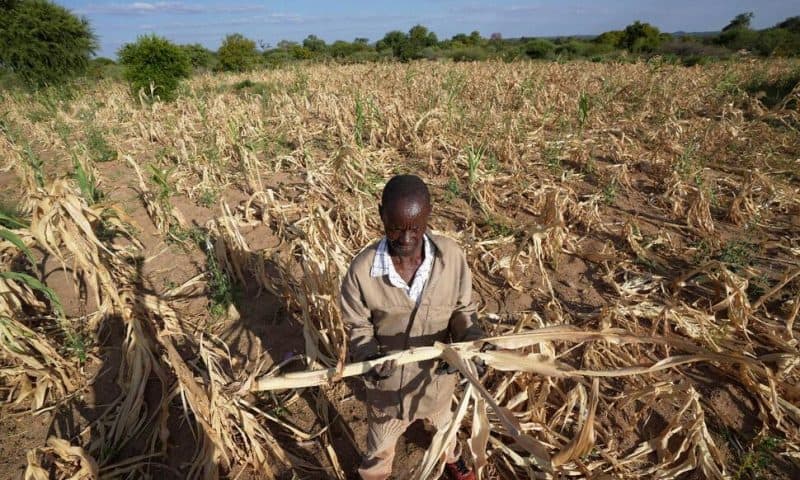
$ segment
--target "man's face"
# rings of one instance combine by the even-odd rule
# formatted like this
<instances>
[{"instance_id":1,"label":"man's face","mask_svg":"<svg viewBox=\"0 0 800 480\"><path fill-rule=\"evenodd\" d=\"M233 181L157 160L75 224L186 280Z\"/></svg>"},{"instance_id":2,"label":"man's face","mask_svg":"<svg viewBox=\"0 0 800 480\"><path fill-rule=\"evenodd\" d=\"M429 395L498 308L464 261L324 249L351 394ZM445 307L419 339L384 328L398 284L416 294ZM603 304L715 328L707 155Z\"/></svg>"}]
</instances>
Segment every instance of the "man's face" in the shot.
<instances>
[{"instance_id":1,"label":"man's face","mask_svg":"<svg viewBox=\"0 0 800 480\"><path fill-rule=\"evenodd\" d=\"M417 254L422 250L423 239L427 226L431 210L431 204L423 200L412 198L403 198L386 205L381 205L380 212L391 255L405 257Z\"/></svg>"}]
</instances>

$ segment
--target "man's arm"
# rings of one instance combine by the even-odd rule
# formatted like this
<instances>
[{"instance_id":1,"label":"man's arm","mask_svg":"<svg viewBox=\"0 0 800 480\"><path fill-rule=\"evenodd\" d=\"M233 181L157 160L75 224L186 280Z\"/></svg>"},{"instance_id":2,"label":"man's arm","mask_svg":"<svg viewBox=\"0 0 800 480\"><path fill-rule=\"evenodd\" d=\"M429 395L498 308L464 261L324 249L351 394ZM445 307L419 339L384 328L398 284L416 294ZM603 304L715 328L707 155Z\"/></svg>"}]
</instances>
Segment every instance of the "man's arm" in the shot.
<instances>
[{"instance_id":1,"label":"man's arm","mask_svg":"<svg viewBox=\"0 0 800 480\"><path fill-rule=\"evenodd\" d=\"M457 276L456 280L458 289L456 305L454 310L450 318L449 327L452 341L457 342L476 340L484 337L485 333L478 323L476 306L472 299L472 278L470 270L463 252L459 252L460 264L457 270Z\"/></svg>"},{"instance_id":2,"label":"man's arm","mask_svg":"<svg viewBox=\"0 0 800 480\"><path fill-rule=\"evenodd\" d=\"M344 277L341 290L340 305L342 318L349 338L349 348L351 361L358 362L379 355L379 347L374 335L374 327L370 320L371 313L365 304L358 281L351 267Z\"/></svg>"}]
</instances>

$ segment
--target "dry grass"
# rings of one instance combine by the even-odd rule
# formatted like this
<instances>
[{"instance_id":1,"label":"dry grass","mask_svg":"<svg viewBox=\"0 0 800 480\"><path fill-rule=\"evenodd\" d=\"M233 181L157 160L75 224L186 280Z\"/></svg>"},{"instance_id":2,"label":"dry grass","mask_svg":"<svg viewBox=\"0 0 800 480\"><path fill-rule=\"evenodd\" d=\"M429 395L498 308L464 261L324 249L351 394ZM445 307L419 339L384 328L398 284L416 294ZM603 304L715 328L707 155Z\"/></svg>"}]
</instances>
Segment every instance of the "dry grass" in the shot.
<instances>
[{"instance_id":1,"label":"dry grass","mask_svg":"<svg viewBox=\"0 0 800 480\"><path fill-rule=\"evenodd\" d=\"M62 105L45 122L27 113L40 105L27 96L4 97L0 156L18 179L21 209L31 224L10 226L0 240L2 269L26 274L0 276L0 394L12 407L41 412L68 403L92 385L77 355L62 346L79 333L92 338L115 318L125 327L116 381L120 395L79 434L29 452L27 478L123 478L168 473L189 478L235 477L250 468L269 478L293 471L299 478L344 477L327 425L325 388L312 390L326 427L309 433L274 411L298 400L279 374L281 359L249 358L237 363L221 337L223 323L182 313L198 278L159 293L141 268L151 254L135 212L147 212L154 236L209 255L208 272L275 295L303 326L304 364L316 386L364 371L369 365L345 366L346 338L336 305L339 281L354 253L381 233L376 201L389 175L414 171L429 180L435 199L435 229L456 238L468 253L491 341L504 350L480 353L475 345L436 346L402 355L443 356L459 367L469 382L456 399L458 424L438 434L413 477L435 476L447 436L463 436L472 460L484 478L546 478L557 475L591 478L676 478L690 471L707 478L746 478L763 472L789 479L800 467L800 400L796 319L800 308L800 199L798 189L800 111L796 100L770 110L740 88L756 75L776 78L798 68L798 63L776 61L684 68L657 64L435 64L304 67L250 75L265 86L258 95L229 88L242 76L204 76L193 79L175 104L140 105L121 84L104 83ZM77 315L64 311L39 270L43 254L53 257L72 273L76 295L93 310ZM188 425L195 449L188 466L168 467L167 452L176 423ZM108 200L87 199L66 175L75 163L94 175ZM724 387L748 398L738 413L753 425L731 425L714 394ZM119 159L110 164L92 164L87 132L101 132ZM331 466L325 474L301 456L296 443L316 444ZM493 369L479 380L466 358L479 354ZM261 232L276 241L258 249L245 231ZM213 206L211 218L198 218L192 204ZM135 205L114 194L127 188L139 197ZM767 454L771 467L741 460ZM253 397L249 390L275 390Z\"/></svg>"}]
</instances>

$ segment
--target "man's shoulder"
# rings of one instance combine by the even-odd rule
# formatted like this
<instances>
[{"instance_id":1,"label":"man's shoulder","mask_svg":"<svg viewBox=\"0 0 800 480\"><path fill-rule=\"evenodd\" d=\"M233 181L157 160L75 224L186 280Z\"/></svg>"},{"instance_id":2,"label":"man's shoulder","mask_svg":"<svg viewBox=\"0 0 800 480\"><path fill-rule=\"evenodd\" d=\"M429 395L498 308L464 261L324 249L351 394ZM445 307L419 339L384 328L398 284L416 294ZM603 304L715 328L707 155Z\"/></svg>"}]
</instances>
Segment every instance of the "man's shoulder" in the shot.
<instances>
[{"instance_id":1,"label":"man's shoulder","mask_svg":"<svg viewBox=\"0 0 800 480\"><path fill-rule=\"evenodd\" d=\"M354 273L364 272L369 272L373 263L381 240L377 240L372 242L362 249L354 258L351 263L350 268Z\"/></svg>"},{"instance_id":2,"label":"man's shoulder","mask_svg":"<svg viewBox=\"0 0 800 480\"><path fill-rule=\"evenodd\" d=\"M444 235L436 234L429 234L429 237L444 258L465 256L463 250L458 242L454 239Z\"/></svg>"}]
</instances>

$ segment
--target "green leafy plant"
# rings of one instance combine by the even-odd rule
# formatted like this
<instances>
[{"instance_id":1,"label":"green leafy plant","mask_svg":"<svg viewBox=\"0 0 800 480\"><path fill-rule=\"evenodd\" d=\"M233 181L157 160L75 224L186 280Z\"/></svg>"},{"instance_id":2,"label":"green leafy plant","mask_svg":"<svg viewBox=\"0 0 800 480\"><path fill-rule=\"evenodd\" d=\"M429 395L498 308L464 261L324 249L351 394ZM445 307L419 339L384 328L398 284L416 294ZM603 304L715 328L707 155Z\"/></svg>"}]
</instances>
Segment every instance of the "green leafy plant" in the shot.
<instances>
[{"instance_id":1,"label":"green leafy plant","mask_svg":"<svg viewBox=\"0 0 800 480\"><path fill-rule=\"evenodd\" d=\"M479 166L483 162L486 151L485 146L477 147L469 146L466 150L466 157L467 163L469 183L471 187L476 183Z\"/></svg>"},{"instance_id":2,"label":"green leafy plant","mask_svg":"<svg viewBox=\"0 0 800 480\"><path fill-rule=\"evenodd\" d=\"M118 53L120 63L125 67L123 75L130 85L134 95L138 95L141 90L151 100L158 98L167 102L175 98L181 80L189 77L191 70L189 59L181 48L164 38L154 35L145 35L138 38L136 42L124 45Z\"/></svg>"},{"instance_id":3,"label":"green leafy plant","mask_svg":"<svg viewBox=\"0 0 800 480\"><path fill-rule=\"evenodd\" d=\"M243 72L251 70L256 67L260 60L260 56L256 49L256 43L240 34L237 33L226 36L217 52L218 60L217 69L223 71Z\"/></svg>"},{"instance_id":4,"label":"green leafy plant","mask_svg":"<svg viewBox=\"0 0 800 480\"><path fill-rule=\"evenodd\" d=\"M719 252L718 259L727 264L735 271L748 266L752 263L754 255L756 254L756 245L743 240L733 240L726 243Z\"/></svg>"},{"instance_id":5,"label":"green leafy plant","mask_svg":"<svg viewBox=\"0 0 800 480\"><path fill-rule=\"evenodd\" d=\"M613 204L616 199L618 191L618 185L616 179L612 179L603 187L603 199L605 203L609 205Z\"/></svg>"},{"instance_id":6,"label":"green leafy plant","mask_svg":"<svg viewBox=\"0 0 800 480\"><path fill-rule=\"evenodd\" d=\"M80 190L83 197L86 201L88 205L93 205L103 200L104 196L103 192L99 188L98 182L90 168L88 170L77 157L73 155L73 176L78 184Z\"/></svg>"},{"instance_id":7,"label":"green leafy plant","mask_svg":"<svg viewBox=\"0 0 800 480\"><path fill-rule=\"evenodd\" d=\"M170 178L175 169L175 166L171 169L161 169L152 164L147 166L151 174L150 180L158 187L158 196L159 200L163 201L169 198L174 193L174 189L171 183Z\"/></svg>"},{"instance_id":8,"label":"green leafy plant","mask_svg":"<svg viewBox=\"0 0 800 480\"><path fill-rule=\"evenodd\" d=\"M448 182L446 188L445 193L445 197L446 201L450 202L456 198L460 197L461 193L460 187L457 178L451 177Z\"/></svg>"},{"instance_id":9,"label":"green leafy plant","mask_svg":"<svg viewBox=\"0 0 800 480\"><path fill-rule=\"evenodd\" d=\"M780 447L783 442L780 438L770 436L766 436L753 446L743 456L735 477L738 480L745 478L762 478L765 470L769 464L776 450Z\"/></svg>"},{"instance_id":10,"label":"green leafy plant","mask_svg":"<svg viewBox=\"0 0 800 480\"><path fill-rule=\"evenodd\" d=\"M60 84L85 72L98 45L97 40L87 19L77 17L66 8L46 0L21 0L0 2L0 66L12 72L25 84L30 87L38 88L48 85Z\"/></svg>"},{"instance_id":11,"label":"green leafy plant","mask_svg":"<svg viewBox=\"0 0 800 480\"><path fill-rule=\"evenodd\" d=\"M590 107L590 98L588 94L584 92L581 92L579 97L578 106L578 118L580 127L583 128L588 119Z\"/></svg>"},{"instance_id":12,"label":"green leafy plant","mask_svg":"<svg viewBox=\"0 0 800 480\"><path fill-rule=\"evenodd\" d=\"M24 148L25 158L26 162L33 172L35 181L38 187L43 188L45 185L44 162L38 154L34 152L30 145L26 145Z\"/></svg>"},{"instance_id":13,"label":"green leafy plant","mask_svg":"<svg viewBox=\"0 0 800 480\"><path fill-rule=\"evenodd\" d=\"M107 162L115 160L117 157L117 151L111 147L103 135L101 131L95 128L89 128L87 133L86 144L88 150L93 160L97 162Z\"/></svg>"},{"instance_id":14,"label":"green leafy plant","mask_svg":"<svg viewBox=\"0 0 800 480\"><path fill-rule=\"evenodd\" d=\"M6 203L0 200L0 226L11 229L27 228L30 222L21 215L15 206Z\"/></svg>"},{"instance_id":15,"label":"green leafy plant","mask_svg":"<svg viewBox=\"0 0 800 480\"><path fill-rule=\"evenodd\" d=\"M198 200L198 203L206 208L210 208L216 204L218 199L218 194L212 189L206 189L202 191L202 192Z\"/></svg>"}]
</instances>

